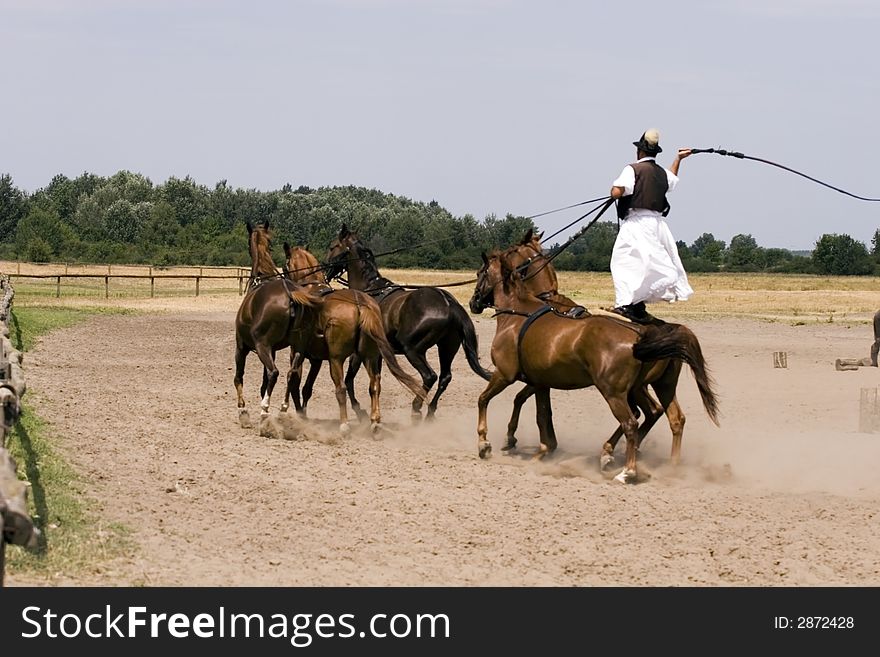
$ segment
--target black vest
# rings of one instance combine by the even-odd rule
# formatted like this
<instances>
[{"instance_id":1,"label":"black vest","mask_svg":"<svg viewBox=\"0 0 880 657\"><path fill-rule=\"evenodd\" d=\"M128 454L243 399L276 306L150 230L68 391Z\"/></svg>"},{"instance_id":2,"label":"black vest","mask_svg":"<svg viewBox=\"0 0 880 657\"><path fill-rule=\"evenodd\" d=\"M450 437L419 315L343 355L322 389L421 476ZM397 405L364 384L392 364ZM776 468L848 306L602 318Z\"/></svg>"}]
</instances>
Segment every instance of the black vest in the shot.
<instances>
[{"instance_id":1,"label":"black vest","mask_svg":"<svg viewBox=\"0 0 880 657\"><path fill-rule=\"evenodd\" d=\"M617 211L619 219L625 219L629 209L647 209L659 212L665 217L668 213L670 208L666 196L668 189L668 180L666 170L652 159L632 164L635 174L635 181L632 195L620 197L617 202Z\"/></svg>"}]
</instances>

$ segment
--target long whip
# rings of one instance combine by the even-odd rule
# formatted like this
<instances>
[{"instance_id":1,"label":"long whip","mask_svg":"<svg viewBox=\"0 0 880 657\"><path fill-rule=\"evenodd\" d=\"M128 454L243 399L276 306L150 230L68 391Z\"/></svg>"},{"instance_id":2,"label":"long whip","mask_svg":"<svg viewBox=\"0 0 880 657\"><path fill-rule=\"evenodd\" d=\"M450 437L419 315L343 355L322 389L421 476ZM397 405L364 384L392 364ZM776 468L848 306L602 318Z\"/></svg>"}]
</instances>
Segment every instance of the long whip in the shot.
<instances>
[{"instance_id":1,"label":"long whip","mask_svg":"<svg viewBox=\"0 0 880 657\"><path fill-rule=\"evenodd\" d=\"M761 158L746 155L742 153L719 148L710 148L706 149L690 149L693 154L704 153L710 153L742 159L755 161L779 168L807 179L813 182L856 199L871 202L880 202L880 198L874 198L862 196L852 193L829 184L818 179L791 168L769 160Z\"/></svg>"}]
</instances>

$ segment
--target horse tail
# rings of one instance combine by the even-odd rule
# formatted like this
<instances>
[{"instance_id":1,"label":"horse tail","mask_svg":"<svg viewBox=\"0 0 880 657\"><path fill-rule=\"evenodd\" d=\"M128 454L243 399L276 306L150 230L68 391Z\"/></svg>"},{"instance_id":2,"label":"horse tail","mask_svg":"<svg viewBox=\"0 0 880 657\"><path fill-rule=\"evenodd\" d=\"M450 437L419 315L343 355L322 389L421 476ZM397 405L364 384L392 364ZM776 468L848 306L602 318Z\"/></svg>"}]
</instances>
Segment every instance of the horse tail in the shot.
<instances>
[{"instance_id":1,"label":"horse tail","mask_svg":"<svg viewBox=\"0 0 880 657\"><path fill-rule=\"evenodd\" d=\"M296 287L286 286L289 298L295 304L311 308L322 305L323 301L322 297L314 295L298 285Z\"/></svg>"},{"instance_id":2,"label":"horse tail","mask_svg":"<svg viewBox=\"0 0 880 657\"><path fill-rule=\"evenodd\" d=\"M693 372L704 407L711 420L718 426L718 400L713 388L714 382L709 372L699 343L694 333L685 326L677 324L665 324L658 327L650 326L633 348L633 354L639 361L650 362L667 359L676 359L686 362Z\"/></svg>"},{"instance_id":3,"label":"horse tail","mask_svg":"<svg viewBox=\"0 0 880 657\"><path fill-rule=\"evenodd\" d=\"M493 374L481 366L479 361L478 348L478 339L473 321L464 309L450 294L448 299L452 315L457 319L462 340L462 344L467 361L472 371L488 382Z\"/></svg>"},{"instance_id":4,"label":"horse tail","mask_svg":"<svg viewBox=\"0 0 880 657\"><path fill-rule=\"evenodd\" d=\"M358 323L360 330L376 344L380 354L387 364L390 371L394 377L424 402L427 401L427 394L421 382L409 374L400 366L392 347L387 338L382 320L379 305L371 298L365 295L359 304L360 313Z\"/></svg>"}]
</instances>

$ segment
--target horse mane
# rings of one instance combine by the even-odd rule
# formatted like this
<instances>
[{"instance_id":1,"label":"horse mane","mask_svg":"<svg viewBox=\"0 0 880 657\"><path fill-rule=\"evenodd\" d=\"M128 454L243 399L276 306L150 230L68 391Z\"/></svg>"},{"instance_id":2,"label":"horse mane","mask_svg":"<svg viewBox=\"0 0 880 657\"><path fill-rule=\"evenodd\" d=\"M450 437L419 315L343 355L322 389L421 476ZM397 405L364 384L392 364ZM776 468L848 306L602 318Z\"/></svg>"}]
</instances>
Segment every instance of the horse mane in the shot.
<instances>
[{"instance_id":1,"label":"horse mane","mask_svg":"<svg viewBox=\"0 0 880 657\"><path fill-rule=\"evenodd\" d=\"M379 281L380 282L390 283L390 281L381 275L376 264L375 257L373 251L361 242L360 239L352 234L353 240L352 245L356 258L356 262L360 262L361 274L366 281L371 282Z\"/></svg>"},{"instance_id":2,"label":"horse mane","mask_svg":"<svg viewBox=\"0 0 880 657\"><path fill-rule=\"evenodd\" d=\"M290 254L287 264L289 273L293 280L301 282L315 282L323 284L327 283L326 277L320 262L314 254L304 247L300 246L295 246L290 249Z\"/></svg>"},{"instance_id":3,"label":"horse mane","mask_svg":"<svg viewBox=\"0 0 880 657\"><path fill-rule=\"evenodd\" d=\"M251 276L274 276L279 273L270 252L270 237L268 229L263 226L257 226L252 229L250 240L250 247L252 262Z\"/></svg>"},{"instance_id":4,"label":"horse mane","mask_svg":"<svg viewBox=\"0 0 880 657\"><path fill-rule=\"evenodd\" d=\"M535 251L537 255L547 257L540 242L540 235L533 235L529 230L529 240L524 239L519 243L508 248L507 253L514 253L526 260L534 256L526 256L518 251L521 248L529 248ZM534 264L535 269L527 271L526 275L530 277L537 275L538 269L548 278L554 291L558 291L558 277L555 269L549 260L544 260Z\"/></svg>"}]
</instances>

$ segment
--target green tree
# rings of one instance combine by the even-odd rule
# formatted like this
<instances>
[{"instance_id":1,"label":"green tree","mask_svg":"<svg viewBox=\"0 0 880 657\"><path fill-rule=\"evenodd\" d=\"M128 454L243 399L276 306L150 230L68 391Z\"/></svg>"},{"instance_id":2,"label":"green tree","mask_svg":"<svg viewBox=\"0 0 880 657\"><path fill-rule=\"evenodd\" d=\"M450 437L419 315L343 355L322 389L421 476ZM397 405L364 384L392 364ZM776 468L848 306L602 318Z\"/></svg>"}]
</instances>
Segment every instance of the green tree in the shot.
<instances>
[{"instance_id":1,"label":"green tree","mask_svg":"<svg viewBox=\"0 0 880 657\"><path fill-rule=\"evenodd\" d=\"M10 174L3 174L0 178L0 246L11 242L11 237L16 234L16 230L19 223L26 215L28 210L28 204L26 196L22 191L15 187Z\"/></svg>"},{"instance_id":2,"label":"green tree","mask_svg":"<svg viewBox=\"0 0 880 657\"><path fill-rule=\"evenodd\" d=\"M210 193L205 187L197 185L188 175L183 180L173 177L157 189L162 200L166 201L174 208L176 216L181 226L186 226L201 220L210 214L210 207L208 199ZM251 221L257 221L258 217L252 217Z\"/></svg>"},{"instance_id":3,"label":"green tree","mask_svg":"<svg viewBox=\"0 0 880 657\"><path fill-rule=\"evenodd\" d=\"M738 234L732 238L729 246L725 255L725 268L731 271L757 271L760 267L760 263L762 256L761 249L757 244L756 240L749 234Z\"/></svg>"},{"instance_id":4,"label":"green tree","mask_svg":"<svg viewBox=\"0 0 880 657\"><path fill-rule=\"evenodd\" d=\"M864 244L845 234L824 234L817 242L812 254L812 260L817 272L821 274L840 275L863 275L872 273L874 269L874 264Z\"/></svg>"},{"instance_id":5,"label":"green tree","mask_svg":"<svg viewBox=\"0 0 880 657\"><path fill-rule=\"evenodd\" d=\"M65 245L65 238L70 234L61 229L61 223L57 213L53 210L35 207L18 224L15 235L16 247L20 257L37 262L46 262L51 260L60 253Z\"/></svg>"},{"instance_id":6,"label":"green tree","mask_svg":"<svg viewBox=\"0 0 880 657\"><path fill-rule=\"evenodd\" d=\"M712 233L704 233L694 241L690 248L690 255L694 258L699 258L717 269L722 264L724 252L726 247L725 242L721 240L717 240Z\"/></svg>"}]
</instances>

